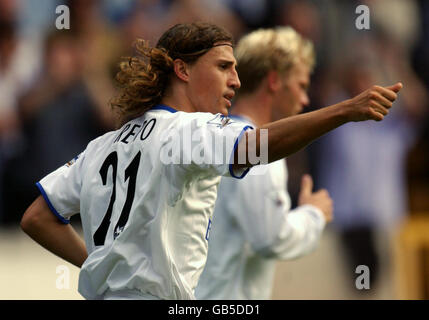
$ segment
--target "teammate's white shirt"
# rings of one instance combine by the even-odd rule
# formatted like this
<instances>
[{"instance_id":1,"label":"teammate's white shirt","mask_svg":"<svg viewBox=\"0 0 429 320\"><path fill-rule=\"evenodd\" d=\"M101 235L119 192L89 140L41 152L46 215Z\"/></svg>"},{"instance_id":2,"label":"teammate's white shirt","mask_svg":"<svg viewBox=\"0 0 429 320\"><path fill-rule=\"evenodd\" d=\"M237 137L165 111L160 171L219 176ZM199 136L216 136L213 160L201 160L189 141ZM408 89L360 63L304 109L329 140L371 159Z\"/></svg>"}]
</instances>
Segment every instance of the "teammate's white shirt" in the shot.
<instances>
[{"instance_id":1,"label":"teammate's white shirt","mask_svg":"<svg viewBox=\"0 0 429 320\"><path fill-rule=\"evenodd\" d=\"M159 105L126 124L119 130L110 132L90 142L84 152L70 163L56 170L41 180L37 185L52 211L66 224L72 215L80 212L88 257L82 266L79 277L79 292L87 299L131 298L156 299L194 299L194 289L205 264L207 252L206 234L215 203L220 175L245 175L247 171L230 173L230 159L214 165L211 156L224 152L230 157L236 145L212 145L212 137L223 137L238 141L242 133L250 127L237 122L229 121L219 114L178 112L166 106ZM188 132L197 132L196 139L186 141ZM181 138L172 142L164 137L173 132L172 138ZM180 156L193 161L185 161L175 164ZM165 159L175 160L168 164ZM179 146L177 150L169 150Z\"/></svg>"},{"instance_id":2,"label":"teammate's white shirt","mask_svg":"<svg viewBox=\"0 0 429 320\"><path fill-rule=\"evenodd\" d=\"M304 205L290 211L291 202L287 189L287 169L285 160L280 160L263 166L255 167L250 174L241 180L222 178L220 183L210 232L208 256L206 265L196 289L195 294L197 299L270 299L275 269L276 259L293 259L308 253L316 247L325 224L323 213L317 208L311 205Z\"/></svg>"}]
</instances>

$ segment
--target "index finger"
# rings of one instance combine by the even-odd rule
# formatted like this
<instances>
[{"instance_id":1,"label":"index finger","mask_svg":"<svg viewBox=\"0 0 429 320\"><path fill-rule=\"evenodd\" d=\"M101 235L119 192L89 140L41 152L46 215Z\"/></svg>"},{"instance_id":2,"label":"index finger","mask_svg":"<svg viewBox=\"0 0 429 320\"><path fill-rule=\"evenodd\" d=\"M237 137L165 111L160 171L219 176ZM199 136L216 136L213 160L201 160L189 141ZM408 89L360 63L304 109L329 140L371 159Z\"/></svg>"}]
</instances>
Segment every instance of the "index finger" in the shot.
<instances>
[{"instance_id":1,"label":"index finger","mask_svg":"<svg viewBox=\"0 0 429 320\"><path fill-rule=\"evenodd\" d=\"M397 94L393 91L384 87L376 87L377 91L383 96L392 102L396 100L397 98Z\"/></svg>"}]
</instances>

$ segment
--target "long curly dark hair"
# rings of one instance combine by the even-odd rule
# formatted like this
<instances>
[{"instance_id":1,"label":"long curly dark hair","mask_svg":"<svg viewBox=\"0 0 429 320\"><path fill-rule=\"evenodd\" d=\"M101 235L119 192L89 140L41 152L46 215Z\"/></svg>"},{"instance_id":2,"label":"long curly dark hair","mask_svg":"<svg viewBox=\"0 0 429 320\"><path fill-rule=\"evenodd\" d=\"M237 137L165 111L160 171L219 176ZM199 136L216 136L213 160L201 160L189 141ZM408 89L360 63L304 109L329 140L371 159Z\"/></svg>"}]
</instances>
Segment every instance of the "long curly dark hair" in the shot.
<instances>
[{"instance_id":1,"label":"long curly dark hair","mask_svg":"<svg viewBox=\"0 0 429 320\"><path fill-rule=\"evenodd\" d=\"M111 100L111 105L114 110L118 111L121 125L130 120L141 115L154 106L160 103L166 89L169 85L170 76L174 73L174 59L180 59L187 63L192 63L208 51L218 42L227 42L233 44L233 37L229 32L222 28L213 24L201 22L177 24L166 31L161 37L155 47L150 47L147 41L140 39L135 40L135 56L125 58L119 63L120 71L116 74L116 79L119 86L119 94Z\"/></svg>"}]
</instances>

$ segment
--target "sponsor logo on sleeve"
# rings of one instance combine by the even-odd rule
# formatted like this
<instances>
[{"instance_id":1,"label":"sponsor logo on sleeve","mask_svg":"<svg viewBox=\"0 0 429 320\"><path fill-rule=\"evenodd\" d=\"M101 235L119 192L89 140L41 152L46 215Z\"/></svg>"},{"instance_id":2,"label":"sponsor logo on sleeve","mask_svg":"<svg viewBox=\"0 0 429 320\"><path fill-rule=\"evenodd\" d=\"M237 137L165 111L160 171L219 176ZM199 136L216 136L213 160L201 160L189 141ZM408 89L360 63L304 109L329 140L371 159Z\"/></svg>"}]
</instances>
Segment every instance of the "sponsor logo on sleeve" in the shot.
<instances>
[{"instance_id":1,"label":"sponsor logo on sleeve","mask_svg":"<svg viewBox=\"0 0 429 320\"><path fill-rule=\"evenodd\" d=\"M230 118L221 114L217 114L214 118L208 121L207 124L212 125L214 125L220 128L222 128L230 124L234 123L234 121Z\"/></svg>"},{"instance_id":2,"label":"sponsor logo on sleeve","mask_svg":"<svg viewBox=\"0 0 429 320\"><path fill-rule=\"evenodd\" d=\"M78 155L71 160L66 163L65 165L68 167L69 167L74 164L77 160L79 158L80 154Z\"/></svg>"}]
</instances>

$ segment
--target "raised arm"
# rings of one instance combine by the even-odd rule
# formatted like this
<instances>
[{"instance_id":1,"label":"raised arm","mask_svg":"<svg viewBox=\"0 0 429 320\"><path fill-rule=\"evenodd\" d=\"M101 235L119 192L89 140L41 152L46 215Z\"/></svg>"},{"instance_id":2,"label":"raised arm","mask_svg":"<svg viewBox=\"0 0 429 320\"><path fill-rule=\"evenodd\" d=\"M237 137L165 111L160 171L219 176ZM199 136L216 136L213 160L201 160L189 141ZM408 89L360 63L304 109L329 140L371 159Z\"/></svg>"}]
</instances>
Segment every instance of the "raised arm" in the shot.
<instances>
[{"instance_id":1,"label":"raised arm","mask_svg":"<svg viewBox=\"0 0 429 320\"><path fill-rule=\"evenodd\" d=\"M370 120L381 121L388 112L402 87L402 83L398 83L389 87L374 86L351 99L315 111L286 118L265 125L257 129L246 132L246 139L241 139L237 151L233 168L248 167L254 165L248 161L246 164L240 164L238 160L245 157L240 157L239 153L247 151L247 154L260 154L260 150L268 150L268 162L272 162L286 157L298 151L314 140L326 133L348 122L353 122ZM263 148L266 146L260 146L260 129L268 129L268 148ZM256 151L251 149L256 147Z\"/></svg>"}]
</instances>

